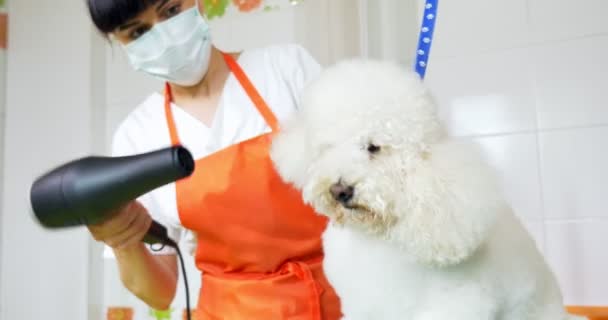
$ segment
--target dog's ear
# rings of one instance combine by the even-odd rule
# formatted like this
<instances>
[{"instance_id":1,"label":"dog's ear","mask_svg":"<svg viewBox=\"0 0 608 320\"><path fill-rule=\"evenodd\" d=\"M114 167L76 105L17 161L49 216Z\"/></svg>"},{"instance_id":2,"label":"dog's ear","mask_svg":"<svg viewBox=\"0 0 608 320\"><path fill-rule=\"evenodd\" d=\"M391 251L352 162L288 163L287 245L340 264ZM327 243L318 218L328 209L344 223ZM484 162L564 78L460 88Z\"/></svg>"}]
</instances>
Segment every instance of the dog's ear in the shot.
<instances>
[{"instance_id":1,"label":"dog's ear","mask_svg":"<svg viewBox=\"0 0 608 320\"><path fill-rule=\"evenodd\" d=\"M298 119L298 117L293 117L282 124L281 131L273 139L270 155L275 167L279 174L285 182L292 184L297 188L301 189L305 179L310 156L309 143L306 128L304 122Z\"/></svg>"},{"instance_id":2,"label":"dog's ear","mask_svg":"<svg viewBox=\"0 0 608 320\"><path fill-rule=\"evenodd\" d=\"M401 213L393 234L394 239L418 260L422 263L437 266L446 266L460 263L467 259L481 246L496 222L499 214L507 209L491 168L485 162L475 146L459 142L443 142L434 146L405 177L406 190L403 196L404 202L399 204L407 210Z\"/></svg>"}]
</instances>

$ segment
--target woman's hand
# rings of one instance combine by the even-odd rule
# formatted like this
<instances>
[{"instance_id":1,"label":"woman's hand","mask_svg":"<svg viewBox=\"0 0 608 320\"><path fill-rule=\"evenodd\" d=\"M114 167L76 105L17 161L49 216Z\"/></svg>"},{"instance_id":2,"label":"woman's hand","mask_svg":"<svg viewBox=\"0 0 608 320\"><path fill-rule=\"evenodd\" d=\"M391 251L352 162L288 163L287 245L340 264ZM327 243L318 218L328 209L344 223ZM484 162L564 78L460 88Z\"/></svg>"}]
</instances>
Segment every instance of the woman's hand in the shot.
<instances>
[{"instance_id":1,"label":"woman's hand","mask_svg":"<svg viewBox=\"0 0 608 320\"><path fill-rule=\"evenodd\" d=\"M125 287L136 296L153 308L159 310L166 310L174 299L177 286L178 273L176 255L153 255L141 241L151 225L152 219L145 207L136 201L132 201L120 209L110 214L110 218L102 223L88 226L89 231L96 240L104 243L113 248L118 266L121 280Z\"/></svg>"},{"instance_id":2,"label":"woman's hand","mask_svg":"<svg viewBox=\"0 0 608 320\"><path fill-rule=\"evenodd\" d=\"M88 228L95 240L102 242L114 249L123 249L139 243L144 237L152 223L152 219L144 206L137 201L132 201L111 214L109 219L101 223L93 225L89 225Z\"/></svg>"}]
</instances>

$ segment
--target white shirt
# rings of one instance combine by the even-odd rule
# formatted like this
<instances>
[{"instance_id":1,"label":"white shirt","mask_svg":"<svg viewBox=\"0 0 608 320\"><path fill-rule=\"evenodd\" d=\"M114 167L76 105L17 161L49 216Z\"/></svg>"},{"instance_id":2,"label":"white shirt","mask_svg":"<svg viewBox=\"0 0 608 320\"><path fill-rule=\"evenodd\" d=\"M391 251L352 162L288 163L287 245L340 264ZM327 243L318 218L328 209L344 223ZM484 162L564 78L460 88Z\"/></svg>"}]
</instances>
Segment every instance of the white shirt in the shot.
<instances>
[{"instance_id":1,"label":"white shirt","mask_svg":"<svg viewBox=\"0 0 608 320\"><path fill-rule=\"evenodd\" d=\"M196 160L219 150L270 131L270 129L236 78L231 73L226 81L211 127L207 126L177 106L171 105L180 143L190 151ZM296 109L301 91L305 85L319 74L321 67L306 50L297 45L284 45L243 51L237 61L280 122L290 116ZM164 96L159 93L153 93L124 119L114 134L112 148L112 156L121 156L144 153L171 146L171 142L164 109ZM175 188L175 184L171 183L148 193L138 199L146 208L154 219L167 227L170 237L180 244L184 252L193 252L196 246L196 240L192 233L182 227L177 210ZM168 247L156 253L166 254L174 251ZM105 251L106 256L111 257L112 253L108 246Z\"/></svg>"}]
</instances>

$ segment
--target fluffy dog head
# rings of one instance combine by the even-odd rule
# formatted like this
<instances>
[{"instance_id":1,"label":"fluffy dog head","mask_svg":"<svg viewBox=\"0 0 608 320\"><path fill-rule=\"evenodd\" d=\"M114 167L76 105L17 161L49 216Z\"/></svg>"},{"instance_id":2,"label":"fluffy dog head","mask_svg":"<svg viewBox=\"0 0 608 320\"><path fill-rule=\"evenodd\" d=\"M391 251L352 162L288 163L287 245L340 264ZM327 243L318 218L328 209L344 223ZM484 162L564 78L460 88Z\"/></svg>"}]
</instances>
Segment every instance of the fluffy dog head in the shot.
<instances>
[{"instance_id":1,"label":"fluffy dog head","mask_svg":"<svg viewBox=\"0 0 608 320\"><path fill-rule=\"evenodd\" d=\"M305 91L299 112L274 140L271 156L284 180L293 184L302 191L304 200L335 224L359 230L372 236L396 243L421 262L436 265L447 265L461 262L473 253L483 241L502 203L488 171L475 150L447 139L437 116L434 101L416 74L407 71L394 63L366 60L349 60L330 67Z\"/></svg>"}]
</instances>

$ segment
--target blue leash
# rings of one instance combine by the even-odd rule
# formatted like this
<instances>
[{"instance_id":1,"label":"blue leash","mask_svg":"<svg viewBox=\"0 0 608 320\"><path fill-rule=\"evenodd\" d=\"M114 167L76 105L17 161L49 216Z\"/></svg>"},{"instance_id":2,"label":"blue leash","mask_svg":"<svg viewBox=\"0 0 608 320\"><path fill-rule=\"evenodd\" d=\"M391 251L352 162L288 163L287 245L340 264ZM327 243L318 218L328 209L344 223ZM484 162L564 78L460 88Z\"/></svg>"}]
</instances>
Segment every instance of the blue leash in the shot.
<instances>
[{"instance_id":1,"label":"blue leash","mask_svg":"<svg viewBox=\"0 0 608 320\"><path fill-rule=\"evenodd\" d=\"M418 46L416 53L415 70L420 76L423 80L424 79L428 63L433 37L437 15L438 0L426 0L425 7L419 39Z\"/></svg>"}]
</instances>

